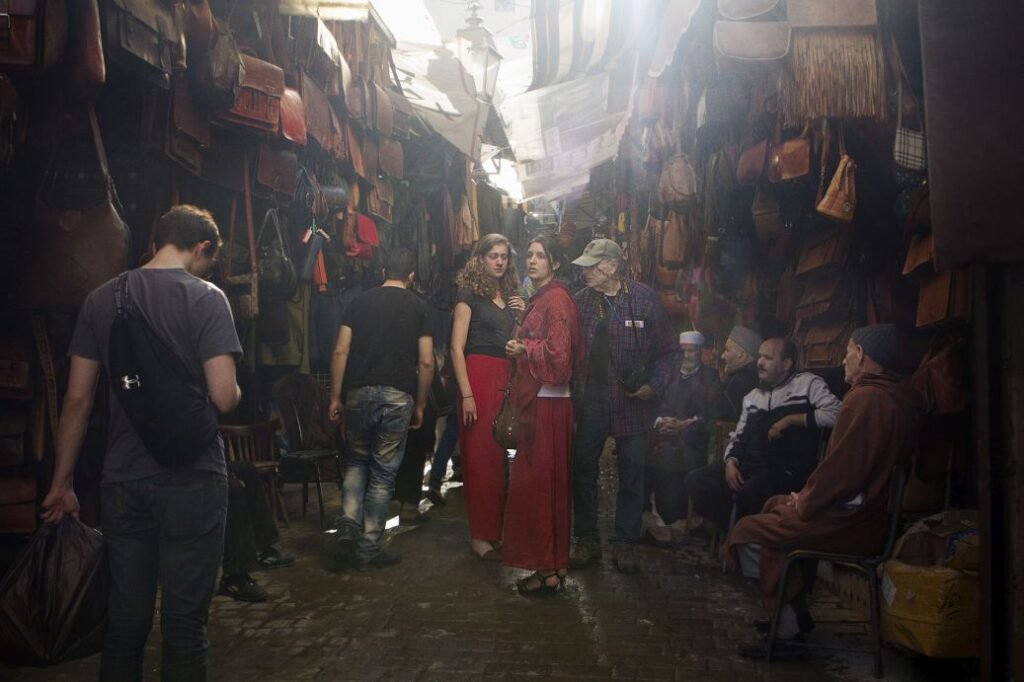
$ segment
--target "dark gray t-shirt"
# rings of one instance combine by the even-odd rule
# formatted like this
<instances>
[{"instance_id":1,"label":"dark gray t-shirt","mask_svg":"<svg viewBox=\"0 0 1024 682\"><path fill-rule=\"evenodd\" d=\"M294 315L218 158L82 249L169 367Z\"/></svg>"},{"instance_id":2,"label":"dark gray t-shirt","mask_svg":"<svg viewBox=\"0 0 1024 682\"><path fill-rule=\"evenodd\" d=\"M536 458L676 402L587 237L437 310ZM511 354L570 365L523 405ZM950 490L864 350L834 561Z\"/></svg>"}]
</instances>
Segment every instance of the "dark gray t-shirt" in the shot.
<instances>
[{"instance_id":1,"label":"dark gray t-shirt","mask_svg":"<svg viewBox=\"0 0 1024 682\"><path fill-rule=\"evenodd\" d=\"M202 379L202 363L216 356L230 354L240 358L242 351L227 299L220 289L180 268L170 269L141 268L128 272L128 293L156 334ZM107 451L104 463L104 482L119 482L140 479L168 471L154 459L142 443L115 396L111 391ZM100 362L106 371L109 335L115 314L114 283L112 279L89 294L80 311L68 353ZM219 437L208 451L199 456L188 468L226 474L223 443Z\"/></svg>"}]
</instances>

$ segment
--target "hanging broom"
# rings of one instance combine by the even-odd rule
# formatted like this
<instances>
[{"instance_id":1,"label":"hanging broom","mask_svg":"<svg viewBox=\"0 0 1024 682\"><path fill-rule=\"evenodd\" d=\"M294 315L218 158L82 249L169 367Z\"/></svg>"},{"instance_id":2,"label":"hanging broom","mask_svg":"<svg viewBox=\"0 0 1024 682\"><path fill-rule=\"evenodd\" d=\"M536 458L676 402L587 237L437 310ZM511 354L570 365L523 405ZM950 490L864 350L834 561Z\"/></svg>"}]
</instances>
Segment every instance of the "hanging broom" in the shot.
<instances>
[{"instance_id":1,"label":"hanging broom","mask_svg":"<svg viewBox=\"0 0 1024 682\"><path fill-rule=\"evenodd\" d=\"M787 126L797 125L808 120L822 118L849 119L860 118L885 120L885 83L884 58L877 28L857 28L793 30L791 57L787 75L783 78L782 93L782 112Z\"/></svg>"}]
</instances>

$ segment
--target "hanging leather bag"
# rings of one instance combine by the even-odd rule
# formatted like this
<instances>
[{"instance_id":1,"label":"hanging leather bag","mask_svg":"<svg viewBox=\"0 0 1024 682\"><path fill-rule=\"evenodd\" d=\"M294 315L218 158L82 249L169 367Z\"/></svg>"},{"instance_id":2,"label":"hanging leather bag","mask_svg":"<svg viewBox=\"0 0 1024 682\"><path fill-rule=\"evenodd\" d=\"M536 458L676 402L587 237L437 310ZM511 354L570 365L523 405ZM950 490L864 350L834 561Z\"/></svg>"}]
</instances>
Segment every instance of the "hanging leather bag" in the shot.
<instances>
[{"instance_id":1,"label":"hanging leather bag","mask_svg":"<svg viewBox=\"0 0 1024 682\"><path fill-rule=\"evenodd\" d=\"M70 73L70 81L77 93L85 97L95 96L99 87L106 81L106 70L101 31L98 0L79 0L68 5L70 22L76 27L75 31L69 33L67 51L68 55L67 62Z\"/></svg>"},{"instance_id":2,"label":"hanging leather bag","mask_svg":"<svg viewBox=\"0 0 1024 682\"><path fill-rule=\"evenodd\" d=\"M256 192L265 196L271 196L281 204L287 204L291 202L296 190L296 181L299 169L298 158L295 152L287 150L276 150L266 143L260 143L256 168L255 185Z\"/></svg>"},{"instance_id":3,"label":"hanging leather bag","mask_svg":"<svg viewBox=\"0 0 1024 682\"><path fill-rule=\"evenodd\" d=\"M688 158L683 152L676 152L665 164L659 179L658 190L659 199L666 204L670 204L679 206L693 203L698 196L697 177L693 167Z\"/></svg>"},{"instance_id":4,"label":"hanging leather bag","mask_svg":"<svg viewBox=\"0 0 1024 682\"><path fill-rule=\"evenodd\" d=\"M281 229L279 214L277 209L271 209L266 212L257 237L258 251L257 269L258 267L260 294L267 298L288 299L294 294L297 284L297 274Z\"/></svg>"},{"instance_id":5,"label":"hanging leather bag","mask_svg":"<svg viewBox=\"0 0 1024 682\"><path fill-rule=\"evenodd\" d=\"M184 34L172 7L159 0L111 0L105 11L106 58L113 64L135 75L151 85L165 90L170 88L170 77L173 71L185 69L185 49Z\"/></svg>"},{"instance_id":6,"label":"hanging leather bag","mask_svg":"<svg viewBox=\"0 0 1024 682\"><path fill-rule=\"evenodd\" d=\"M849 322L839 322L834 324L809 328L800 335L799 344L801 367L807 370L831 369L841 367L846 353L847 343L852 333L857 327L857 323Z\"/></svg>"},{"instance_id":7,"label":"hanging leather bag","mask_svg":"<svg viewBox=\"0 0 1024 682\"><path fill-rule=\"evenodd\" d=\"M846 151L844 134L841 126L839 135L840 147L840 160L829 186L821 200L817 203L816 210L820 213L838 221L848 223L852 222L856 206L855 163Z\"/></svg>"},{"instance_id":8,"label":"hanging leather bag","mask_svg":"<svg viewBox=\"0 0 1024 682\"><path fill-rule=\"evenodd\" d=\"M379 142L378 156L379 162L379 171L395 179L402 179L404 174L404 151L402 143L392 137L382 137Z\"/></svg>"},{"instance_id":9,"label":"hanging leather bag","mask_svg":"<svg viewBox=\"0 0 1024 682\"><path fill-rule=\"evenodd\" d=\"M511 398L516 372L516 363L512 362L508 384L502 389L503 395L501 404L491 424L491 430L494 441L504 450L517 450L520 439L521 429ZM520 326L516 324L511 335L512 338L516 338Z\"/></svg>"},{"instance_id":10,"label":"hanging leather bag","mask_svg":"<svg viewBox=\"0 0 1024 682\"><path fill-rule=\"evenodd\" d=\"M813 279L807 283L799 302L796 313L797 327L803 327L806 321L815 320L819 324L842 321L849 318L854 311L854 289L849 279L841 274L835 274Z\"/></svg>"},{"instance_id":11,"label":"hanging leather bag","mask_svg":"<svg viewBox=\"0 0 1024 682\"><path fill-rule=\"evenodd\" d=\"M809 238L800 255L796 270L796 275L817 275L837 272L843 269L847 262L853 235L852 230L845 226L840 226L815 238Z\"/></svg>"},{"instance_id":12,"label":"hanging leather bag","mask_svg":"<svg viewBox=\"0 0 1024 682\"><path fill-rule=\"evenodd\" d=\"M301 70L299 76L299 84L304 106L306 127L308 136L326 153L336 158L344 156L345 145L342 137L344 132L342 125L335 114L324 92L312 78Z\"/></svg>"},{"instance_id":13,"label":"hanging leather bag","mask_svg":"<svg viewBox=\"0 0 1024 682\"><path fill-rule=\"evenodd\" d=\"M734 21L748 21L753 19L764 20L780 13L781 7L781 0L719 0L718 5L719 15L726 19Z\"/></svg>"},{"instance_id":14,"label":"hanging leather bag","mask_svg":"<svg viewBox=\"0 0 1024 682\"><path fill-rule=\"evenodd\" d=\"M375 186L372 187L368 197L368 211L372 216L389 224L393 224L393 215L395 199L393 187L390 181L386 178L380 178Z\"/></svg>"},{"instance_id":15,"label":"hanging leather bag","mask_svg":"<svg viewBox=\"0 0 1024 682\"><path fill-rule=\"evenodd\" d=\"M280 135L283 140L297 146L305 146L307 142L307 132L303 100L299 91L286 87L281 100L280 113Z\"/></svg>"},{"instance_id":16,"label":"hanging leather bag","mask_svg":"<svg viewBox=\"0 0 1024 682\"><path fill-rule=\"evenodd\" d=\"M414 112L411 103L401 94L390 89L388 93L391 99L394 112L393 135L399 138L408 139L411 134L412 123L414 118Z\"/></svg>"},{"instance_id":17,"label":"hanging leather bag","mask_svg":"<svg viewBox=\"0 0 1024 682\"><path fill-rule=\"evenodd\" d=\"M242 81L234 102L231 107L220 115L220 119L225 122L267 133L276 134L280 131L281 101L285 91L284 73L279 66L242 53L241 58L244 67Z\"/></svg>"},{"instance_id":18,"label":"hanging leather bag","mask_svg":"<svg viewBox=\"0 0 1024 682\"><path fill-rule=\"evenodd\" d=\"M911 386L917 390L923 399L924 413L934 416L938 416L956 413L966 409L967 385L966 363L962 346L946 333L940 333L933 340L910 380Z\"/></svg>"},{"instance_id":19,"label":"hanging leather bag","mask_svg":"<svg viewBox=\"0 0 1024 682\"><path fill-rule=\"evenodd\" d=\"M776 139L769 152L766 174L769 181L775 183L800 179L809 175L811 153L810 124L805 125L799 137L783 141L781 137L781 117L776 129Z\"/></svg>"},{"instance_id":20,"label":"hanging leather bag","mask_svg":"<svg viewBox=\"0 0 1024 682\"><path fill-rule=\"evenodd\" d=\"M259 273L257 255L257 243L254 232L252 214L252 200L250 186L249 162L247 158L242 165L244 206L246 228L247 264L250 272L239 274L234 273L234 254L236 250L236 222L238 197L234 196L232 200L227 246L226 271L223 280L223 288L228 297L236 319L255 319L259 314Z\"/></svg>"},{"instance_id":21,"label":"hanging leather bag","mask_svg":"<svg viewBox=\"0 0 1024 682\"><path fill-rule=\"evenodd\" d=\"M187 84L184 74L174 76L171 94L170 121L166 142L166 152L168 156L192 173L198 175L202 167L205 152L210 149L212 135L210 118L196 106L190 89Z\"/></svg>"},{"instance_id":22,"label":"hanging leather bag","mask_svg":"<svg viewBox=\"0 0 1024 682\"><path fill-rule=\"evenodd\" d=\"M394 112L392 101L387 91L374 81L369 84L368 91L370 98L372 117L369 117L372 129L382 136L391 136L393 132Z\"/></svg>"},{"instance_id":23,"label":"hanging leather bag","mask_svg":"<svg viewBox=\"0 0 1024 682\"><path fill-rule=\"evenodd\" d=\"M210 111L217 112L225 111L235 103L245 77L245 65L236 42L228 26L221 22L214 20L215 31L212 44L209 50L205 51L197 64L188 71L199 104Z\"/></svg>"},{"instance_id":24,"label":"hanging leather bag","mask_svg":"<svg viewBox=\"0 0 1024 682\"><path fill-rule=\"evenodd\" d=\"M64 0L3 0L0 4L0 70L27 70L40 71L59 62L64 57L68 28L68 22Z\"/></svg>"},{"instance_id":25,"label":"hanging leather bag","mask_svg":"<svg viewBox=\"0 0 1024 682\"><path fill-rule=\"evenodd\" d=\"M31 237L32 249L25 278L20 283L18 300L23 307L56 312L74 312L90 292L125 269L129 250L129 231L115 207L116 195L95 111L91 104L88 113L93 142L98 157L106 191L103 200L92 208L65 210L50 205L43 192L35 199L34 228Z\"/></svg>"},{"instance_id":26,"label":"hanging leather bag","mask_svg":"<svg viewBox=\"0 0 1024 682\"><path fill-rule=\"evenodd\" d=\"M755 191L753 204L751 210L755 234L758 241L763 243L776 241L783 236L785 227L779 203L773 190L764 183L759 183Z\"/></svg>"},{"instance_id":27,"label":"hanging leather bag","mask_svg":"<svg viewBox=\"0 0 1024 682\"><path fill-rule=\"evenodd\" d=\"M767 139L762 139L745 149L740 155L736 164L736 180L738 184L746 186L756 185L763 175L767 164L769 144Z\"/></svg>"}]
</instances>

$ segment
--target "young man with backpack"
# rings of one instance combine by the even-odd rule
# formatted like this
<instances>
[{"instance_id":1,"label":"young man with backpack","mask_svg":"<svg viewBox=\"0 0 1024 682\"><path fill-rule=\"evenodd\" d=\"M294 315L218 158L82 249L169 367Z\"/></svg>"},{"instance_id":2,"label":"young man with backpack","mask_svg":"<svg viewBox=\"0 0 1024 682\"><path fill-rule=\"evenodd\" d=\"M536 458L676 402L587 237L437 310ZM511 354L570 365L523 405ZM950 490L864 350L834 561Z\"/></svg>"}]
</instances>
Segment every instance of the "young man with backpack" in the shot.
<instances>
[{"instance_id":1,"label":"young man with backpack","mask_svg":"<svg viewBox=\"0 0 1024 682\"><path fill-rule=\"evenodd\" d=\"M224 530L228 491L223 443L209 419L234 410L240 399L235 363L242 351L225 293L201 277L208 271L222 243L217 225L208 211L181 204L160 217L151 261L95 289L83 303L69 349L71 370L56 442L56 460L52 486L43 502L45 522L55 523L80 511L72 478L101 372L106 373L111 393L107 452L104 464L101 513L110 573L109 625L102 656L100 680L141 680L144 649L152 623L157 587L161 588L162 679L205 680L208 646L206 623L224 547ZM177 449L163 434L181 422L183 439L190 441L190 450Z\"/></svg>"}]
</instances>

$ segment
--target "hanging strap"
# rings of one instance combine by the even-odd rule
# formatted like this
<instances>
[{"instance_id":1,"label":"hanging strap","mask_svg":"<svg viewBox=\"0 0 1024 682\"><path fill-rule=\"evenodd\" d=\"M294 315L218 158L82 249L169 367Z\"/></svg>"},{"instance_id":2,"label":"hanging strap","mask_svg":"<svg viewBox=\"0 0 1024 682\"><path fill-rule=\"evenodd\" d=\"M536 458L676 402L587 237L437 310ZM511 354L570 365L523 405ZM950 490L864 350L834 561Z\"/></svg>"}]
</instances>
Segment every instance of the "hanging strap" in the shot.
<instances>
[{"instance_id":1,"label":"hanging strap","mask_svg":"<svg viewBox=\"0 0 1024 682\"><path fill-rule=\"evenodd\" d=\"M254 228L252 216L252 205L250 179L249 160L247 155L243 165L246 228L249 245L249 256L251 271L254 275L257 271L256 239L255 241Z\"/></svg>"},{"instance_id":2,"label":"hanging strap","mask_svg":"<svg viewBox=\"0 0 1024 682\"><path fill-rule=\"evenodd\" d=\"M56 444L59 425L58 392L58 386L46 322L45 313L34 312L31 316L31 324L37 352L44 376L46 391L48 420L53 441Z\"/></svg>"}]
</instances>

